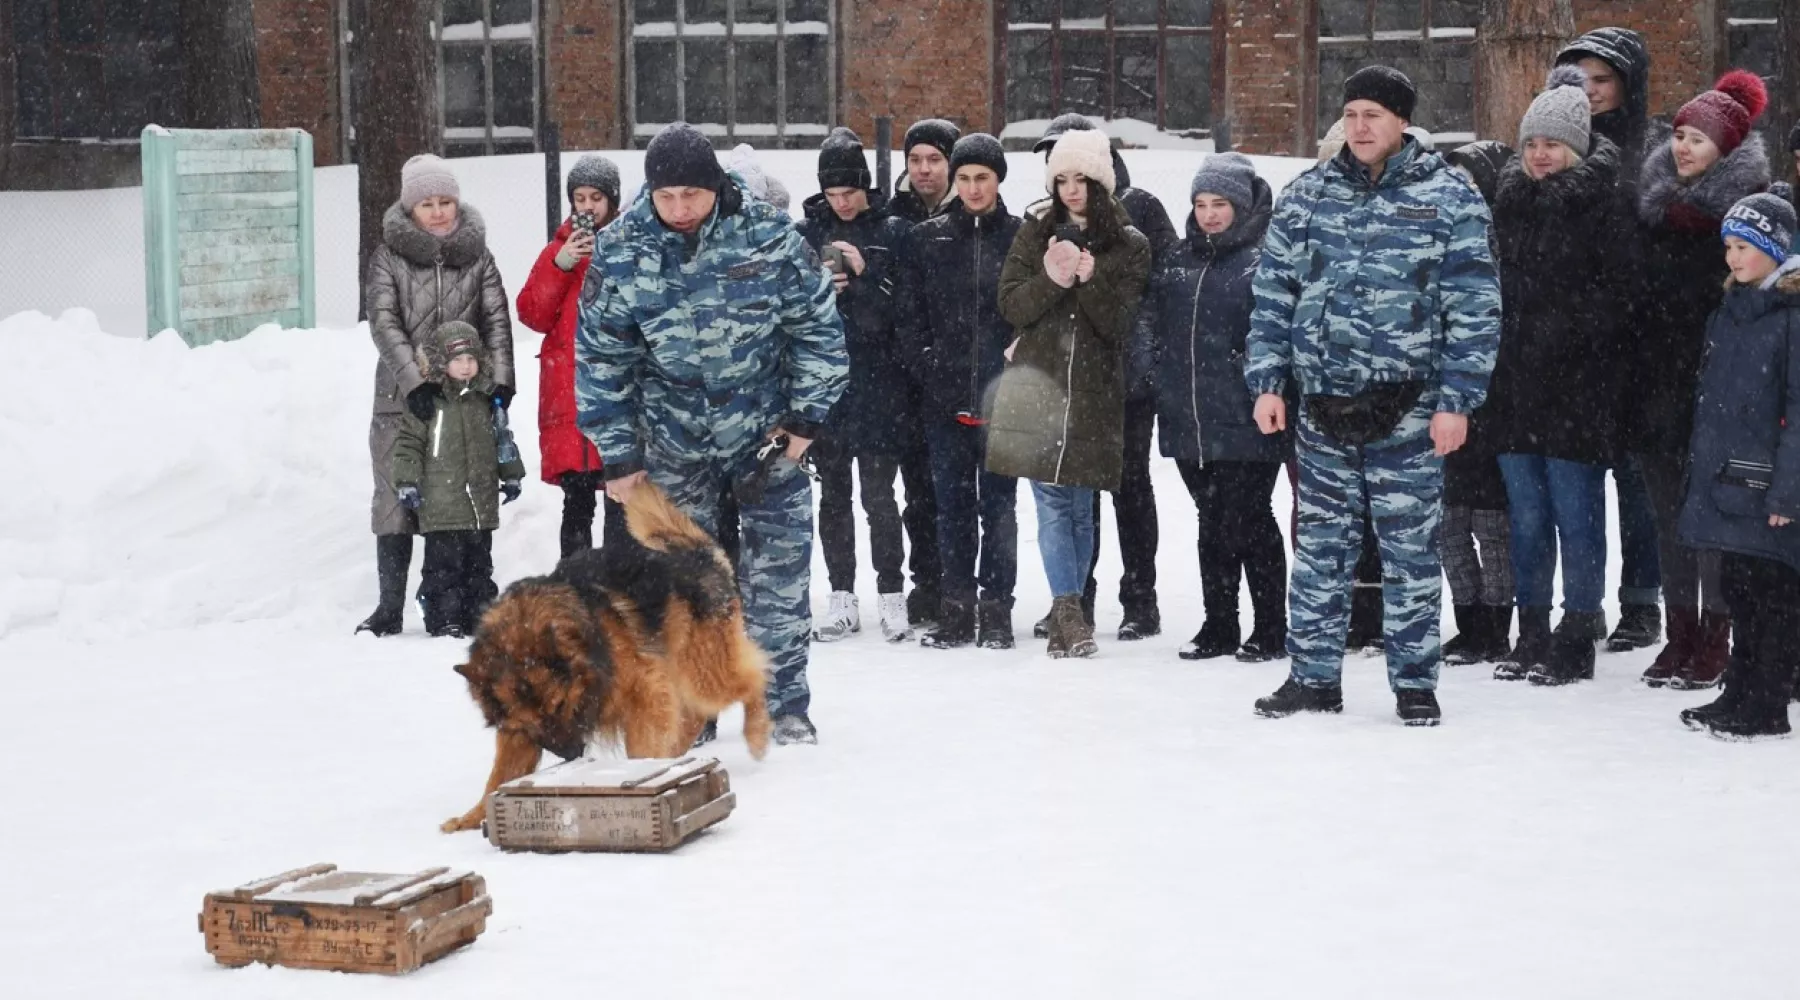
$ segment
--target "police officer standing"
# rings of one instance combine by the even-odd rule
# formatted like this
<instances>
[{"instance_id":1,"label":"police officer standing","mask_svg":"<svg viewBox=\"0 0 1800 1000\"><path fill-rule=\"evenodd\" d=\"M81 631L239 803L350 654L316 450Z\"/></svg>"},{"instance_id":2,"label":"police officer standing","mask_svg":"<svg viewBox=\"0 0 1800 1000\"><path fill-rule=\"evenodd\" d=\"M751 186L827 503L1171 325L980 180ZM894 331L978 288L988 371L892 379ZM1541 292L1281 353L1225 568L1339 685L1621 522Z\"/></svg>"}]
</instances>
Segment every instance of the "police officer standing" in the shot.
<instances>
[{"instance_id":1,"label":"police officer standing","mask_svg":"<svg viewBox=\"0 0 1800 1000\"><path fill-rule=\"evenodd\" d=\"M602 454L609 497L621 502L648 478L708 531L716 531L721 495L729 486L739 505L742 537L737 573L748 633L772 659L768 701L777 744L816 743L806 673L811 616L808 590L813 529L811 487L798 464L847 382L845 342L831 280L785 213L746 195L740 180L724 172L706 136L679 122L659 132L646 150L644 192L598 242L583 291L577 345L580 426ZM786 441L783 454L758 458L770 441Z\"/></svg>"}]
</instances>

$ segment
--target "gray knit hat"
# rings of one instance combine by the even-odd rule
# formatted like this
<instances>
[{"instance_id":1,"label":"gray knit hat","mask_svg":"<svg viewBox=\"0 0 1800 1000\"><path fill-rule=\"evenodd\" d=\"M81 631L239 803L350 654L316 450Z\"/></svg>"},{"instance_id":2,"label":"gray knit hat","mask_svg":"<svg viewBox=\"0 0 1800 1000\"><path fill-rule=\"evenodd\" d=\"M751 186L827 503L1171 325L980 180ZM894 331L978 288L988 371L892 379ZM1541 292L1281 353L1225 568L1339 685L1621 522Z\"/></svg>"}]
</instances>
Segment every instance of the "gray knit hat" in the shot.
<instances>
[{"instance_id":1,"label":"gray knit hat","mask_svg":"<svg viewBox=\"0 0 1800 1000\"><path fill-rule=\"evenodd\" d=\"M566 181L566 192L572 203L575 189L584 186L595 188L607 197L614 210L618 209L620 197L621 183L619 168L612 161L601 155L589 153L581 156L568 173Z\"/></svg>"},{"instance_id":2,"label":"gray knit hat","mask_svg":"<svg viewBox=\"0 0 1800 1000\"><path fill-rule=\"evenodd\" d=\"M1584 89L1585 75L1577 64L1562 64L1552 69L1547 82L1547 89L1536 97L1521 121L1518 141L1522 147L1529 138L1536 137L1561 142L1580 156L1588 155L1591 139L1591 119L1588 100Z\"/></svg>"},{"instance_id":3,"label":"gray knit hat","mask_svg":"<svg viewBox=\"0 0 1800 1000\"><path fill-rule=\"evenodd\" d=\"M410 212L421 202L428 198L440 196L460 200L460 192L458 182L446 161L432 154L420 154L411 158L403 165L400 202L404 209Z\"/></svg>"},{"instance_id":4,"label":"gray knit hat","mask_svg":"<svg viewBox=\"0 0 1800 1000\"><path fill-rule=\"evenodd\" d=\"M1253 208L1255 169L1248 157L1239 153L1227 152L1208 155L1195 175L1190 186L1190 202L1204 192L1225 198L1239 214L1246 214Z\"/></svg>"}]
</instances>

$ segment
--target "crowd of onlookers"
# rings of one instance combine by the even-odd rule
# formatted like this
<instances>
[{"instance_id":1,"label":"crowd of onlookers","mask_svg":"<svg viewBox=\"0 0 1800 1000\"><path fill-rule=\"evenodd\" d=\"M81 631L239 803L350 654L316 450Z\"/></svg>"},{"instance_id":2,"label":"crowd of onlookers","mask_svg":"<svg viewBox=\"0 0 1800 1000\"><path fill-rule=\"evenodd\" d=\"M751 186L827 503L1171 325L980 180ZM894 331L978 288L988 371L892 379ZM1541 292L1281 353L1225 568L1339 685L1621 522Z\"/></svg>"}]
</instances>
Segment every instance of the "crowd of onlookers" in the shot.
<instances>
[{"instance_id":1,"label":"crowd of onlookers","mask_svg":"<svg viewBox=\"0 0 1800 1000\"><path fill-rule=\"evenodd\" d=\"M1110 494L1122 564L1120 641L1159 635L1151 442L1174 461L1195 505L1204 620L1182 658L1291 659L1289 679L1255 708L1267 717L1340 709L1345 648L1381 647L1403 722L1435 726L1438 662L1494 662L1494 677L1555 686L1593 677L1597 645L1620 651L1664 643L1644 682L1724 693L1683 720L1733 739L1785 734L1800 636L1800 293L1793 204L1753 126L1767 102L1760 78L1733 71L1663 124L1647 114L1649 57L1636 33L1607 27L1561 51L1511 145L1492 141L1438 151L1412 123L1418 94L1403 73L1378 65L1353 74L1318 163L1277 195L1245 156L1213 153L1200 162L1177 228L1090 119L1060 116L1042 137L1045 198L1015 213L998 195L1009 165L998 140L929 118L904 133L905 176L891 196L875 186L860 139L840 127L821 146L815 193L792 222L787 192L741 148L723 165L698 130L671 125L648 145L643 193L623 203L617 167L586 155L566 177L571 216L540 256L517 300L518 319L540 333L540 476L563 491L562 552L587 549L606 492L604 544L627 544L616 500L653 481L719 537L739 566L748 629L770 654L777 741L812 742L805 647L860 632L854 494L865 511L883 636L932 648L1013 647L1017 482L1029 482L1051 607L1033 629L1052 657L1092 656L1103 497ZM370 325L381 354L371 432L381 603L363 629L398 632L414 531L427 537L421 599L432 634L466 635L495 591L489 547L499 501L517 497L521 473L506 417L515 381L508 304L475 213L441 159L410 161L367 280ZM1615 479L1624 570L1616 630L1605 619L1607 473ZM830 594L816 620L808 598L813 481ZM1295 495L1291 569L1271 497L1284 468ZM1446 576L1457 634L1438 642ZM1246 580L1254 615L1243 633L1238 596Z\"/></svg>"}]
</instances>

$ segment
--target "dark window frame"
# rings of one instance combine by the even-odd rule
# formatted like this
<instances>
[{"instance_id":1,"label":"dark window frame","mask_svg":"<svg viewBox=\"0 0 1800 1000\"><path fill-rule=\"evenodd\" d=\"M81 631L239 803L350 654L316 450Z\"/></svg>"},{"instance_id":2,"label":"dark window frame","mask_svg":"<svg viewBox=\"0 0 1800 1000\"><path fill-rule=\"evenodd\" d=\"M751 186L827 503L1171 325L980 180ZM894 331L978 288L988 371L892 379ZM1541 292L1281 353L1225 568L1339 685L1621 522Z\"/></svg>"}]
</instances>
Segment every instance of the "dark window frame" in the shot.
<instances>
[{"instance_id":1,"label":"dark window frame","mask_svg":"<svg viewBox=\"0 0 1800 1000\"><path fill-rule=\"evenodd\" d=\"M436 48L439 127L447 157L541 151L544 119L544 104L542 91L541 40L544 28L544 0L530 0L531 19L526 37L494 37L493 9L496 0L478 0L481 14L480 33L478 37L446 39L442 3L434 16L431 29ZM495 135L496 128L515 128L512 124L497 126L495 120L494 75L494 51L496 47L516 48L529 51L531 69L529 85L532 111L529 137L514 135ZM446 50L480 48L483 74L483 126L448 126L445 60ZM529 150L521 147L528 140ZM469 134L477 128L480 135Z\"/></svg>"},{"instance_id":2,"label":"dark window frame","mask_svg":"<svg viewBox=\"0 0 1800 1000\"><path fill-rule=\"evenodd\" d=\"M1329 116L1322 102L1327 92L1323 90L1322 67L1326 51L1336 46L1410 46L1409 54L1430 58L1433 45L1444 48L1467 46L1466 60L1471 64L1469 117L1471 131L1437 131L1438 122L1432 122L1434 138L1441 135L1451 142L1473 141L1479 135L1473 130L1478 124L1481 88L1480 74L1472 71L1479 34L1479 27L1433 27L1433 20L1438 0L1408 0L1418 6L1420 27L1416 30L1377 30L1378 14L1384 0L1363 0L1365 33L1345 35L1325 35L1323 8L1325 0L1313 0L1310 31L1315 42L1311 60L1314 95L1312 115L1321 121ZM1308 148L1313 148L1317 141L1316 128L1309 125ZM1372 53L1370 59L1379 59L1380 55Z\"/></svg>"},{"instance_id":3,"label":"dark window frame","mask_svg":"<svg viewBox=\"0 0 1800 1000\"><path fill-rule=\"evenodd\" d=\"M11 141L26 143L57 143L74 142L112 144L138 144L144 121L125 134L104 134L113 130L103 125L98 132L65 128L64 123L70 120L57 85L57 68L67 56L100 61L100 78L91 81L97 93L93 103L110 111L118 104L111 94L112 87L128 85L112 79L109 37L107 8L102 4L93 9L93 41L86 44L64 41L61 37L61 0L12 0L6 22L9 48L10 90L6 95L12 103ZM26 129L27 120L22 105L26 88L21 77L25 70L19 55L18 26L21 16L19 8L29 1L41 5L41 16L48 30L34 47L42 52L43 92L48 96L48 133ZM161 44L181 48L179 21L166 26L172 33ZM174 115L166 124L180 125L181 108L163 108ZM134 31L144 27L142 18L130 22ZM134 45L141 49L152 43L141 39Z\"/></svg>"}]
</instances>

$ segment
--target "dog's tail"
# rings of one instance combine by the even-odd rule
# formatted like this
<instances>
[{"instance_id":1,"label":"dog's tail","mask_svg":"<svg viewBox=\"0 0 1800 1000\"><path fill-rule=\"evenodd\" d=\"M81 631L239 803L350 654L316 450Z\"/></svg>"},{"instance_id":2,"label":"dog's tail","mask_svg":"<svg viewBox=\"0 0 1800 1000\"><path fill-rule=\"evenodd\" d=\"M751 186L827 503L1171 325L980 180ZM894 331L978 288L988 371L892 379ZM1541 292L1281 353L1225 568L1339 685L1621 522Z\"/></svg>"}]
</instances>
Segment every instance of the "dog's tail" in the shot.
<instances>
[{"instance_id":1,"label":"dog's tail","mask_svg":"<svg viewBox=\"0 0 1800 1000\"><path fill-rule=\"evenodd\" d=\"M661 489L645 481L631 491L629 500L625 504L627 527L634 539L647 548L660 552L668 552L672 549L703 547L711 548L715 541L701 526L675 505Z\"/></svg>"}]
</instances>

